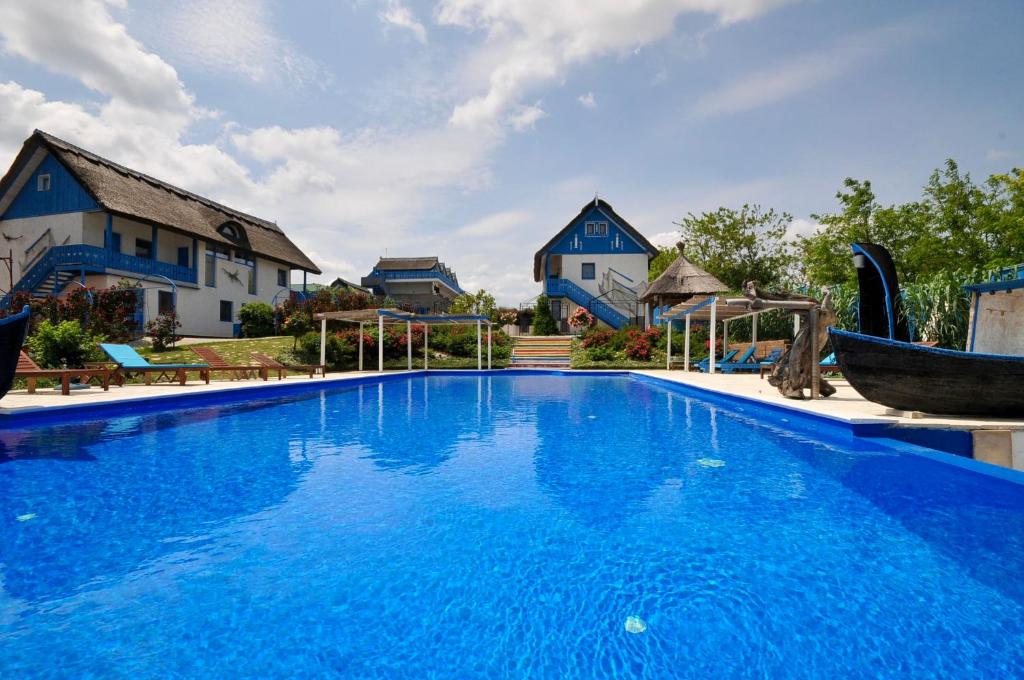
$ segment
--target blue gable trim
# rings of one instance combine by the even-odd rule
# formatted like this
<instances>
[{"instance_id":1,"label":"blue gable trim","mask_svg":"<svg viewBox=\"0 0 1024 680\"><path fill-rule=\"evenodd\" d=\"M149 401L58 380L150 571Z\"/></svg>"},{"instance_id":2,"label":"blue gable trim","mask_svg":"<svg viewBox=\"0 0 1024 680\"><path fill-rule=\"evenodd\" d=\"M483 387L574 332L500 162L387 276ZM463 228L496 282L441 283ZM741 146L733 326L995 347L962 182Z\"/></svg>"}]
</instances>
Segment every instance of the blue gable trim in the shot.
<instances>
[{"instance_id":1,"label":"blue gable trim","mask_svg":"<svg viewBox=\"0 0 1024 680\"><path fill-rule=\"evenodd\" d=\"M553 245L546 252L556 254L643 254L648 251L636 241L610 216L599 207L595 206L576 219L569 230ZM585 222L608 222L608 236L585 236Z\"/></svg>"},{"instance_id":2,"label":"blue gable trim","mask_svg":"<svg viewBox=\"0 0 1024 680\"><path fill-rule=\"evenodd\" d=\"M23 218L62 213L98 210L100 207L71 174L52 154L48 154L22 188L1 219ZM47 174L50 176L50 189L46 191L38 191L38 176Z\"/></svg>"}]
</instances>

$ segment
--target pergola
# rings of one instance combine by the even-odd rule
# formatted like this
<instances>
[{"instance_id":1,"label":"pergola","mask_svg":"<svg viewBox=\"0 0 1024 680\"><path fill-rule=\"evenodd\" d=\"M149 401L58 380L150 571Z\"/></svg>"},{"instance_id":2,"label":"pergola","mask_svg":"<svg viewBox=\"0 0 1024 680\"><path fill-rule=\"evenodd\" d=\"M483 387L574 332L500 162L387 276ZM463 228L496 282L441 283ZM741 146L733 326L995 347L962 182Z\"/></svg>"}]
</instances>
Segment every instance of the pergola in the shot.
<instances>
[{"instance_id":1,"label":"pergola","mask_svg":"<svg viewBox=\"0 0 1024 680\"><path fill-rule=\"evenodd\" d=\"M729 321L752 316L752 343L757 343L757 316L768 309L753 309L737 300L728 300L719 296L695 296L674 306L662 315L662 319L666 320L668 328L666 369L671 369L672 353L671 337L673 322L681 318L685 319L684 370L689 370L690 362L690 328L691 320L710 322L710 335L711 359L708 372L715 373L714 349L716 341L716 325L718 321L723 321L723 356L728 348L728 325Z\"/></svg>"},{"instance_id":2,"label":"pergola","mask_svg":"<svg viewBox=\"0 0 1024 680\"><path fill-rule=\"evenodd\" d=\"M384 372L384 326L404 323L406 327L407 345L407 370L412 370L412 351L411 332L413 323L424 324L424 370L428 370L429 340L429 329L431 325L476 325L477 339L477 369L482 371L482 326L487 325L487 367L489 371L492 366L492 330L493 324L487 316L479 315L421 315L397 309L371 309L325 312L314 314L313 318L321 321L320 364L326 364L326 333L328 320L355 323L359 324L358 367L361 372L364 366L364 328L367 323L377 323L379 331L378 338L378 372Z\"/></svg>"}]
</instances>

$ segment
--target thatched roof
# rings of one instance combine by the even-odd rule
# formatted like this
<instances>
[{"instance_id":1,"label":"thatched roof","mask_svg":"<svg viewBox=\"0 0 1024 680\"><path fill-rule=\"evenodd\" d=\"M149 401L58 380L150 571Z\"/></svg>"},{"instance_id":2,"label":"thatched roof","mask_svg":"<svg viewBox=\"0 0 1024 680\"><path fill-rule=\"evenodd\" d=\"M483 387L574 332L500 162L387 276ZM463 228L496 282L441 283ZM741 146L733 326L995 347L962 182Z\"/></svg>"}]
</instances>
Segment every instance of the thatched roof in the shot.
<instances>
[{"instance_id":1,"label":"thatched roof","mask_svg":"<svg viewBox=\"0 0 1024 680\"><path fill-rule=\"evenodd\" d=\"M655 257L658 252L657 248L627 221L614 211L611 205L602 199L596 198L585 203L578 214L574 217L540 249L534 255L534 281L543 281L543 258L546 252L550 249L592 208L596 207L600 209L643 248L647 251L649 259Z\"/></svg>"},{"instance_id":2,"label":"thatched roof","mask_svg":"<svg viewBox=\"0 0 1024 680\"><path fill-rule=\"evenodd\" d=\"M117 215L150 223L212 242L243 247L260 255L312 273L321 273L320 269L273 223L236 210L120 165L37 129L26 142L11 168L0 182L0 195L5 194L22 175L26 163L43 156L39 150L46 150L59 160L103 209ZM240 239L232 240L222 235L217 228L227 222L234 222L240 229Z\"/></svg>"},{"instance_id":3,"label":"thatched roof","mask_svg":"<svg viewBox=\"0 0 1024 680\"><path fill-rule=\"evenodd\" d=\"M681 253L674 262L656 279L648 287L641 298L642 301L655 302L659 296L665 298L667 302L684 300L694 295L704 295L730 291L729 287L712 275L695 265Z\"/></svg>"}]
</instances>

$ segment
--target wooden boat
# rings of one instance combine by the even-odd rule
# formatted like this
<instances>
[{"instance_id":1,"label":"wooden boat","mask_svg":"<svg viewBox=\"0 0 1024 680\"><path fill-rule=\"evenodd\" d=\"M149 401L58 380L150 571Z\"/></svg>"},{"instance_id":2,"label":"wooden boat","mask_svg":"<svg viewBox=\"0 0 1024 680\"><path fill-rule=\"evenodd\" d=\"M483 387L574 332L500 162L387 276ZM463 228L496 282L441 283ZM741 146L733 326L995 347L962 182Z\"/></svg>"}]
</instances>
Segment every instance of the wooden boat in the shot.
<instances>
[{"instance_id":1,"label":"wooden boat","mask_svg":"<svg viewBox=\"0 0 1024 680\"><path fill-rule=\"evenodd\" d=\"M0 320L0 398L7 394L13 385L21 350L23 346L28 332L30 313L29 307L25 306L22 311Z\"/></svg>"},{"instance_id":2,"label":"wooden boat","mask_svg":"<svg viewBox=\"0 0 1024 680\"><path fill-rule=\"evenodd\" d=\"M1002 355L958 351L926 346L830 328L829 335L841 371L852 387L866 399L897 409L947 415L965 415L1011 417L1024 417L1024 356Z\"/></svg>"}]
</instances>

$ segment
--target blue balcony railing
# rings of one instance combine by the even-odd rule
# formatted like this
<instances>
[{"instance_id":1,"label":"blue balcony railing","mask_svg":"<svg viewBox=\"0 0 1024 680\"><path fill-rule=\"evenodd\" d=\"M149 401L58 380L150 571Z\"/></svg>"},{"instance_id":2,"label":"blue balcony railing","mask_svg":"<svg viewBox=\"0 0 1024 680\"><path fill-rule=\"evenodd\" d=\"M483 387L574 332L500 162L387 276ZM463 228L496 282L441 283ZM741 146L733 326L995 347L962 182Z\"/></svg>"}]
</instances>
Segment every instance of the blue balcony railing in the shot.
<instances>
[{"instance_id":1,"label":"blue balcony railing","mask_svg":"<svg viewBox=\"0 0 1024 680\"><path fill-rule=\"evenodd\" d=\"M599 319L610 326L617 329L628 324L630 319L608 303L599 299L570 280L558 278L560 279L547 279L546 294L555 297L566 297L576 304L585 308Z\"/></svg>"},{"instance_id":2,"label":"blue balcony railing","mask_svg":"<svg viewBox=\"0 0 1024 680\"><path fill-rule=\"evenodd\" d=\"M367 278L377 278L381 280L426 279L432 279L440 281L461 295L464 292L456 282L442 272L435 271L407 270L388 270L382 271L375 268Z\"/></svg>"},{"instance_id":3,"label":"blue balcony railing","mask_svg":"<svg viewBox=\"0 0 1024 680\"><path fill-rule=\"evenodd\" d=\"M196 269L150 259L142 258L111 251L104 248L80 244L51 247L22 277L15 286L15 290L34 290L57 269L74 269L79 267L92 271L120 270L145 276L162 276L173 280L195 284L198 280Z\"/></svg>"}]
</instances>

